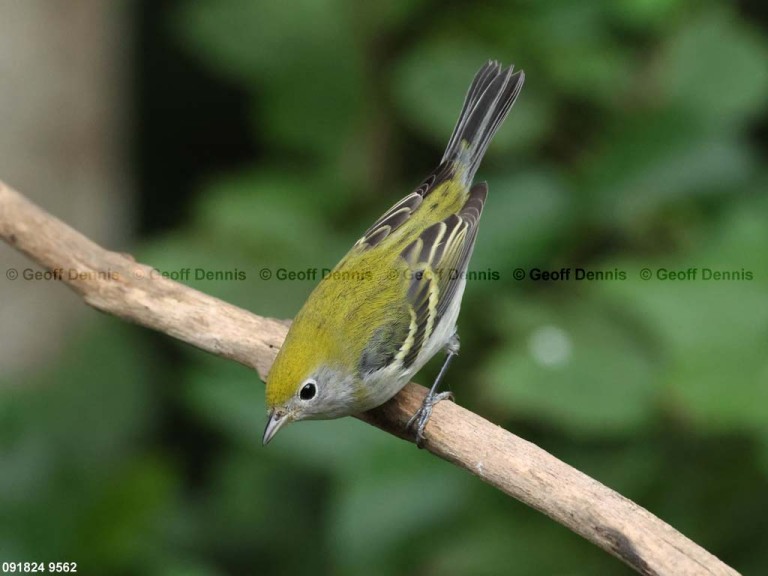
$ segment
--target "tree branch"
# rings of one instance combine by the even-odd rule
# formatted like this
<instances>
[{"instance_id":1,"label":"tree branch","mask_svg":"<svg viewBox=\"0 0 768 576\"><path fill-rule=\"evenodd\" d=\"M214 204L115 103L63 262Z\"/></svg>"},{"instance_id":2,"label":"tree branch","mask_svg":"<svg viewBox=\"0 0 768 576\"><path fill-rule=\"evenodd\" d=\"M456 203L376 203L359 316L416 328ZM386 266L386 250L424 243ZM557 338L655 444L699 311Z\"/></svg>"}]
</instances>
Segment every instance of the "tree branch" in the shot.
<instances>
[{"instance_id":1,"label":"tree branch","mask_svg":"<svg viewBox=\"0 0 768 576\"><path fill-rule=\"evenodd\" d=\"M640 574L666 576L736 575L734 570L641 507L537 447L456 404L444 401L436 405L426 430L426 450L471 472L492 486L538 510L622 560ZM96 309L167 334L209 352L254 368L264 380L286 333L289 322L258 316L161 276L150 267L133 261L133 257L105 250L0 182L0 238L48 269ZM380 407L357 417L387 432L410 441L405 424L419 406L427 390L409 383L396 397Z\"/></svg>"}]
</instances>

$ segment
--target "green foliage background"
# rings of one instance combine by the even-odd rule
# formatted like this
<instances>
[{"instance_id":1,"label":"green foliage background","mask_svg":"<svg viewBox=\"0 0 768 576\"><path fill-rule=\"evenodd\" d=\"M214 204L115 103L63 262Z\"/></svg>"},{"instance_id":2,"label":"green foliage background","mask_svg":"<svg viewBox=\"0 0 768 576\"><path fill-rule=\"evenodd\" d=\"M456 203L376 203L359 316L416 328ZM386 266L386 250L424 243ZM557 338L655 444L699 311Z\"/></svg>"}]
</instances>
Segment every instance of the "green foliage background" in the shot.
<instances>
[{"instance_id":1,"label":"green foliage background","mask_svg":"<svg viewBox=\"0 0 768 576\"><path fill-rule=\"evenodd\" d=\"M216 172L201 183L184 224L137 247L137 257L161 269L246 270L247 281L188 283L264 316L292 317L314 283L260 280L257 271L332 267L372 220L419 182L439 159L473 74L489 57L526 69L528 80L478 175L489 182L490 196L471 269L499 271L499 282L469 282L461 322L462 352L448 379L461 404L512 430L642 505L747 575L768 572L768 228L766 106L768 87L766 21L754 21L748 4L686 0L619 0L483 2L304 0L297 1L192 0L180 4L163 23L180 47L216 78L248 94L251 136L260 151L248 165ZM628 569L570 532L455 468L352 419L295 425L262 450L263 387L250 371L108 318L98 318L68 345L63 363L30 377L40 384L4 393L0 408L0 548L3 558L78 560L82 573L214 576L229 574L585 574L629 574ZM513 269L577 267L628 272L624 282L516 282ZM727 282L640 280L640 268L683 270L692 267L753 271L753 281ZM428 383L436 371L432 365L417 378Z\"/></svg>"}]
</instances>

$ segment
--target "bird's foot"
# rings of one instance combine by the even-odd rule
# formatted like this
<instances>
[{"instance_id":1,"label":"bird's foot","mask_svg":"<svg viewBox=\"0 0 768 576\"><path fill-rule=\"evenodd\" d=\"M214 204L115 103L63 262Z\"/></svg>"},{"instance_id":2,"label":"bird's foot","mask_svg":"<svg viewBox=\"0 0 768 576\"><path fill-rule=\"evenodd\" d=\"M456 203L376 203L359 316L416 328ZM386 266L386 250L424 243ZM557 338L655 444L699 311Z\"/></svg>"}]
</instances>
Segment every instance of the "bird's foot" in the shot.
<instances>
[{"instance_id":1,"label":"bird's foot","mask_svg":"<svg viewBox=\"0 0 768 576\"><path fill-rule=\"evenodd\" d=\"M454 399L452 392L447 391L435 394L429 393L425 398L419 410L412 416L407 425L407 429L411 430L415 430L415 440L418 448L423 448L425 440L424 431L429 420L434 406L441 401L447 399L453 401Z\"/></svg>"}]
</instances>

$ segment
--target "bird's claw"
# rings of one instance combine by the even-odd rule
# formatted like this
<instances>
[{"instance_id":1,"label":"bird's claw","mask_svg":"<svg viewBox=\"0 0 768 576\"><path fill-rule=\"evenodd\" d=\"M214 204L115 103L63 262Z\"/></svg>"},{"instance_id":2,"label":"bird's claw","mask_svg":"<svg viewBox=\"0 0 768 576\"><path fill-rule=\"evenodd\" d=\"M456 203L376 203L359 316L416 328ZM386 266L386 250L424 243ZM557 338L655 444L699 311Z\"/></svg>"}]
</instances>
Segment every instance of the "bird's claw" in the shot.
<instances>
[{"instance_id":1,"label":"bird's claw","mask_svg":"<svg viewBox=\"0 0 768 576\"><path fill-rule=\"evenodd\" d=\"M447 391L436 394L428 394L425 398L420 408L410 419L407 424L407 429L412 431L415 427L415 441L418 448L423 448L425 440L424 431L430 418L433 407L442 400L454 400L454 396L452 392Z\"/></svg>"}]
</instances>

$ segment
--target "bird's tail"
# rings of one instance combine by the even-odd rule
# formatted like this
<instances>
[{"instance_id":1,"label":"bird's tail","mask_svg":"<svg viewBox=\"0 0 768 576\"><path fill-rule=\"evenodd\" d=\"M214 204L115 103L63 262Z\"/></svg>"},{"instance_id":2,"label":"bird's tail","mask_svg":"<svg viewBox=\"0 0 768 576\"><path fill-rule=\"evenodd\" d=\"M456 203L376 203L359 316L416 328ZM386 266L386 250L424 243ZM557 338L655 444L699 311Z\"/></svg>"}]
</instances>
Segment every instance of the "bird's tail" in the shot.
<instances>
[{"instance_id":1,"label":"bird's tail","mask_svg":"<svg viewBox=\"0 0 768 576\"><path fill-rule=\"evenodd\" d=\"M489 61L477 73L467 93L460 116L441 161L453 163L459 171L463 180L470 184L493 136L505 118L516 99L524 82L524 71L513 72L513 66L503 70L497 61Z\"/></svg>"}]
</instances>

